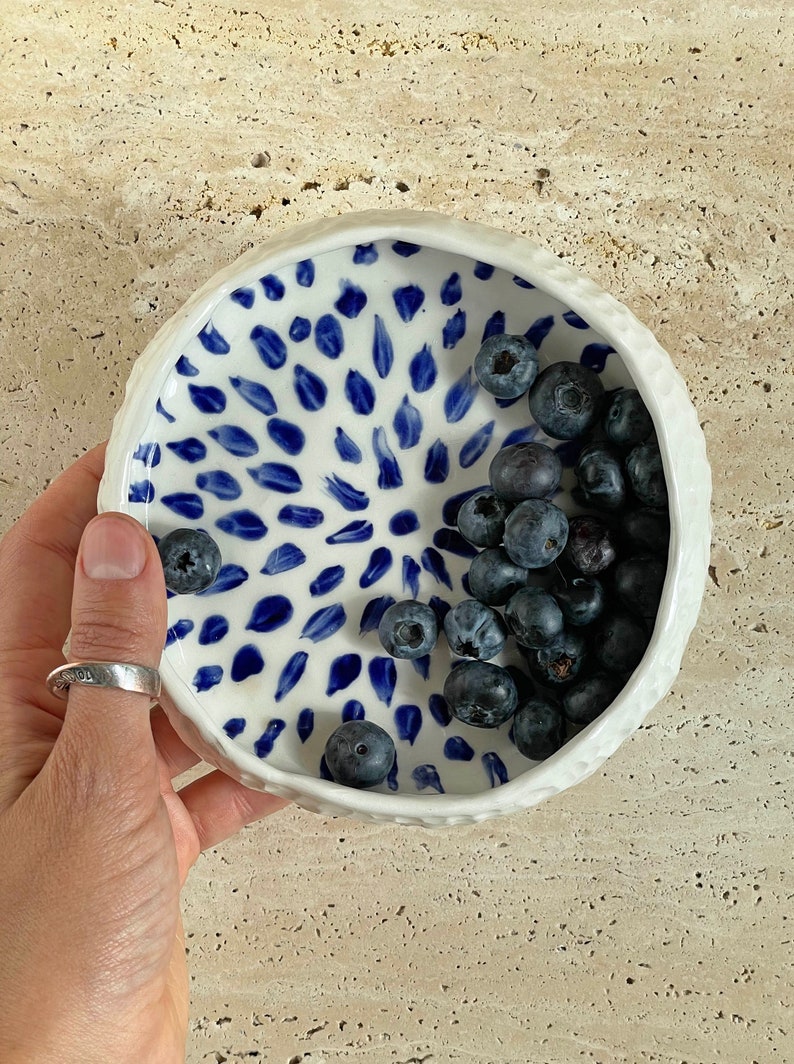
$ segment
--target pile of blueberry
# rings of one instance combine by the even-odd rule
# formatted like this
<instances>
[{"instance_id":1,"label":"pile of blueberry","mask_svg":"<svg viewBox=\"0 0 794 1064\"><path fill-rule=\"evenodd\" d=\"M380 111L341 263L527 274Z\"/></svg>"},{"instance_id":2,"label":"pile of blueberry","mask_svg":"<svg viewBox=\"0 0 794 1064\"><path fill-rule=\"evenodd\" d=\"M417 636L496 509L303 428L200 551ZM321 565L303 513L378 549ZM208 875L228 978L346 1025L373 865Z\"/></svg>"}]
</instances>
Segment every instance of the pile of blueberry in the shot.
<instances>
[{"instance_id":1,"label":"pile of blueberry","mask_svg":"<svg viewBox=\"0 0 794 1064\"><path fill-rule=\"evenodd\" d=\"M554 448L531 441L504 447L495 455L489 470L490 488L472 493L459 507L456 526L463 537L479 550L468 571L468 597L440 615L430 605L414 600L397 601L384 612L377 631L383 648L397 659L416 659L433 651L442 627L455 661L442 690L453 717L477 728L494 728L512 719L511 737L520 753L533 761L547 758L564 744L570 730L591 723L614 699L640 661L649 642L664 583L669 535L666 484L651 417L636 389L623 389L607 395L596 372L576 362L558 362L539 372L536 348L523 336L493 335L484 343L475 360L475 371L482 386L498 398L516 399L528 392L529 412L548 437L578 446L572 499L583 512L570 518L552 500L560 485L564 467ZM334 780L353 787L369 787L384 781L394 761L394 742L385 730L370 722L349 721L333 732L326 748L326 762ZM493 662L513 637L528 671Z\"/></svg>"}]
</instances>

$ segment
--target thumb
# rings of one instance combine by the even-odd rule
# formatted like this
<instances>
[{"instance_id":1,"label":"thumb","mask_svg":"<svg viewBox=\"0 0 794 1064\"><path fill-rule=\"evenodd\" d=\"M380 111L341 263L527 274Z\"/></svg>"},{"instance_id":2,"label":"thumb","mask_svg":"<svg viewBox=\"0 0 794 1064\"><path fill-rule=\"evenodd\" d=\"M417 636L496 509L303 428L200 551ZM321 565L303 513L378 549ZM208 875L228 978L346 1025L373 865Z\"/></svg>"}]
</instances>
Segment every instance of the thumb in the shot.
<instances>
[{"instance_id":1,"label":"thumb","mask_svg":"<svg viewBox=\"0 0 794 1064\"><path fill-rule=\"evenodd\" d=\"M71 661L110 661L158 668L167 629L166 595L161 561L152 537L135 519L119 513L105 513L91 520L83 533L76 564L72 606ZM104 791L125 781L148 786L157 775L155 751L150 722L150 697L145 694L104 687L92 688L73 683L69 690L68 706L58 744L71 762L71 772Z\"/></svg>"}]
</instances>

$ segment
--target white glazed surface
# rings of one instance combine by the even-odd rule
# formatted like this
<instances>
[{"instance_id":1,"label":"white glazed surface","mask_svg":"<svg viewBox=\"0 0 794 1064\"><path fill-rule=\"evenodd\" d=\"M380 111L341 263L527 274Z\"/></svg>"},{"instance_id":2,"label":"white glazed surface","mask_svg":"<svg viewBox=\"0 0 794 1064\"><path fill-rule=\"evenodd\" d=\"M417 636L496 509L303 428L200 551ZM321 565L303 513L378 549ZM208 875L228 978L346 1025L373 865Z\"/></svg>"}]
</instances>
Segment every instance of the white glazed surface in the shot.
<instances>
[{"instance_id":1,"label":"white glazed surface","mask_svg":"<svg viewBox=\"0 0 794 1064\"><path fill-rule=\"evenodd\" d=\"M296 309L289 299L305 299L307 320L332 310L343 279L358 280L350 261L354 247L375 242L379 249L377 288L367 287L368 305L352 319L341 316L346 346L338 359L328 360L309 339L289 346L287 365L300 361L329 380L329 401L320 413L353 432L367 419L351 413L342 395L346 372L360 368L377 387L377 404L398 404L406 392L422 414L426 429L418 446L402 451L390 440L404 477L399 506L396 492L379 494L377 513L385 521L398 509L412 505L420 515L420 532L400 540L392 572L358 598L340 634L315 644L304 640L310 659L305 675L278 708L271 701L279 671L269 660L293 653L311 601L295 569L278 577L260 576L236 593L231 624L243 629L255 599L288 588L298 627L261 636L266 668L233 689L226 683L199 694L190 682L198 666L219 656L195 640L211 599L170 599L169 623L195 616L193 632L171 644L163 655L164 706L178 732L198 754L247 785L267 789L320 813L431 826L474 822L525 808L579 782L596 769L640 723L672 684L699 609L708 558L710 479L703 438L681 378L650 333L619 303L550 254L515 236L430 213L377 211L307 224L276 237L212 278L158 334L135 365L111 438L98 508L129 511L159 535L175 524L199 523L246 504L252 490L248 483L241 499L218 508L203 494L207 511L198 522L179 520L160 504L163 482L171 492L189 489L197 471L175 458L149 471L159 490L151 503L130 502L130 485L140 482L143 463L133 456L157 424L156 400L181 412L176 424L192 414L178 388L191 380L173 372L182 354L201 366L201 380L226 358L243 360L229 372L251 378L252 359L264 368L246 337L252 321L269 323L285 338ZM438 523L425 523L425 502L411 501L410 485L420 476L434 418L452 453L489 417L497 422L490 448L462 480L432 488L419 481L432 504L486 479L488 460L509 430L529 422L524 403L501 411L479 392L466 418L446 426L438 396L469 366L481 339L483 321L496 309L506 310L508 331L524 331L540 318L570 310L589 325L586 341L578 327L556 328L540 348L541 363L578 356L585 342L602 341L612 346L603 377L607 386L635 384L652 413L665 463L671 519L669 570L655 631L642 663L609 709L543 764L522 763L506 738L458 725L442 729L425 712L419 732L399 742L397 790L352 791L317 776L321 740L345 700L360 699L371 719L387 723L396 704L418 702L423 682L409 663L400 663L394 699L388 706L373 697L364 675L332 699L334 713L320 720L305 744L295 734L294 719L300 708L324 703L328 659L340 653L341 640L362 653L382 654L373 633L357 640L361 604L378 593L407 598L399 581L402 546L418 558ZM341 471L338 460L325 467L329 447L311 450L317 414L304 415L308 446L294 460L275 447L265 455L264 414L242 404L253 420L244 426L258 437L260 454L225 459L240 471L267 461L301 462L301 479L316 462L318 474ZM266 496L256 485L268 531L260 542L219 537L226 562L234 551L262 561L276 543L273 508L304 496ZM456 269L464 278L463 302L470 320L464 338L449 351L442 347L441 331L458 306L438 301L438 286ZM407 323L398 316L390 290L413 282L420 261L438 280L419 311ZM404 363L430 338L434 340L440 379L430 392L411 393ZM268 306L260 277L293 278L296 263L314 260L317 276L311 288L289 291ZM372 370L370 329L375 312L385 324L393 344L394 368L383 380ZM444 794L412 782L410 766L443 763ZM505 758L511 781L493 787L482 767L481 755L495 749ZM229 355L209 355L196 337L209 320L231 344ZM477 755L467 762L444 760L439 746L452 734L464 736ZM256 757L252 743L274 717L288 721L267 757ZM454 601L454 594L422 569L419 598L435 593ZM477 260L492 264L497 271L487 282L465 280ZM450 658L441 644L432 662L431 687L448 668ZM389 254L389 243L400 240L426 249L417 257ZM466 561L446 555L457 598ZM233 740L222 730L225 722L240 715L246 717L247 729ZM244 287L257 293L250 310L228 298ZM291 391L264 378L277 395L280 417ZM386 533L380 526L372 540L357 549L365 559ZM336 555L312 563L307 579L338 560ZM340 511L334 528L362 515ZM377 477L377 466L369 454L362 466ZM534 291L515 286L515 275L535 286ZM222 416L206 423L208 428L230 421ZM372 435L368 421L362 449ZM250 709L233 709L234 698Z\"/></svg>"}]
</instances>

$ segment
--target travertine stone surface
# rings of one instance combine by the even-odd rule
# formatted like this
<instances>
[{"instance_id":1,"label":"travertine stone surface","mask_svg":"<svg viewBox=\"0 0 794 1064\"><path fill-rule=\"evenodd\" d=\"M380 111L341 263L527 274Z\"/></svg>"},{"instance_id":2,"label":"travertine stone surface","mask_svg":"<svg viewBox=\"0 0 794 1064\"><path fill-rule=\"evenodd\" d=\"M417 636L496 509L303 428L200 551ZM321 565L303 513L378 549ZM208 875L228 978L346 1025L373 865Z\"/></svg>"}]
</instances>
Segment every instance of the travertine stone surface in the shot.
<instances>
[{"instance_id":1,"label":"travertine stone surface","mask_svg":"<svg viewBox=\"0 0 794 1064\"><path fill-rule=\"evenodd\" d=\"M669 350L699 410L714 472L712 579L678 682L642 728L590 780L523 815L443 833L353 823L289 809L201 858L184 893L193 999L187 1062L502 1064L792 1062L792 606L792 163L792 24L783 0L746 6L719 1L629 7L609 0L583 11L557 0L518 13L507 0L472 0L451 12L420 0L405 2L102 2L6 0L0 20L0 440L0 531L66 464L107 435L132 363L155 331L205 279L265 235L306 219L376 206L430 208L523 233L563 257L628 305Z\"/></svg>"}]
</instances>

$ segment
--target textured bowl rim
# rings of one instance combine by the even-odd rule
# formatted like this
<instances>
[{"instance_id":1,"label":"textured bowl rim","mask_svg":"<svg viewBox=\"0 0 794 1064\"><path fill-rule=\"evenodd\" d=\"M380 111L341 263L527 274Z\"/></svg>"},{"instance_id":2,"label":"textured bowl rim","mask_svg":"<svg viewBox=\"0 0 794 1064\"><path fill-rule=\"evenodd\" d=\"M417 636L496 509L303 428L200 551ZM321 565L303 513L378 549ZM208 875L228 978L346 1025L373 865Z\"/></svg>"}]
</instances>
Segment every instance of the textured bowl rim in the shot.
<instances>
[{"instance_id":1,"label":"textured bowl rim","mask_svg":"<svg viewBox=\"0 0 794 1064\"><path fill-rule=\"evenodd\" d=\"M221 300L267 273L327 252L386 239L397 239L488 263L522 278L574 311L611 344L623 361L653 417L667 478L671 531L667 577L652 638L640 665L610 707L555 754L504 785L472 795L406 795L354 790L329 781L276 769L238 747L206 714L185 714L164 697L162 706L185 740L199 740L202 756L242 782L278 794L324 815L344 815L366 820L437 826L475 822L527 808L590 776L640 724L673 684L702 601L709 556L711 478L702 430L680 374L650 331L622 304L549 251L520 236L432 211L378 209L309 221L280 232L217 272L161 327L134 364L121 407L114 421L98 496L98 511L131 512L126 494L133 443L183 345L201 329ZM165 693L185 684L164 656L161 668Z\"/></svg>"}]
</instances>

